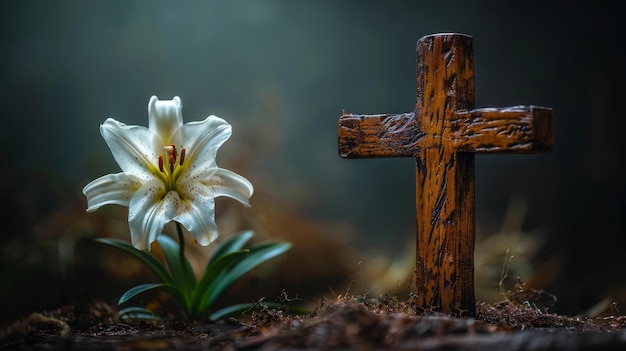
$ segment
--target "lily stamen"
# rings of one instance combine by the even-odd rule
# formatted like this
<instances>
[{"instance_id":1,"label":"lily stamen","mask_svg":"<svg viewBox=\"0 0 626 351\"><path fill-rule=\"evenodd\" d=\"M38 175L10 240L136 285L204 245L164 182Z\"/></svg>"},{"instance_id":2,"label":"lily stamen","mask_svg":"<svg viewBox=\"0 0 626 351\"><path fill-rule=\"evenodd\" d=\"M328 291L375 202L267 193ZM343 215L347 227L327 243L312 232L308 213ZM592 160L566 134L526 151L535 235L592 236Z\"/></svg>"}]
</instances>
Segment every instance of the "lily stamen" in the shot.
<instances>
[{"instance_id":1,"label":"lily stamen","mask_svg":"<svg viewBox=\"0 0 626 351\"><path fill-rule=\"evenodd\" d=\"M185 148L181 148L181 152L180 157L179 165L182 166L185 156L186 151Z\"/></svg>"},{"instance_id":2,"label":"lily stamen","mask_svg":"<svg viewBox=\"0 0 626 351\"><path fill-rule=\"evenodd\" d=\"M168 156L169 172L170 175L173 174L175 169L177 165L182 166L185 158L186 152L186 148L181 148L180 155L179 159L176 147L174 144L171 144L164 146L163 151L164 149L164 154L160 154L158 159L159 165L159 169L162 173L166 173L164 166L164 157Z\"/></svg>"},{"instance_id":3,"label":"lily stamen","mask_svg":"<svg viewBox=\"0 0 626 351\"><path fill-rule=\"evenodd\" d=\"M174 160L175 162L178 156L177 150L175 145L174 144L170 144L172 151L171 155L173 156Z\"/></svg>"},{"instance_id":4,"label":"lily stamen","mask_svg":"<svg viewBox=\"0 0 626 351\"><path fill-rule=\"evenodd\" d=\"M176 157L174 155L170 155L169 162L170 174L172 174L174 173L174 169L176 162Z\"/></svg>"},{"instance_id":5,"label":"lily stamen","mask_svg":"<svg viewBox=\"0 0 626 351\"><path fill-rule=\"evenodd\" d=\"M160 172L164 173L164 164L163 155L161 154L159 154L158 160L159 168Z\"/></svg>"}]
</instances>

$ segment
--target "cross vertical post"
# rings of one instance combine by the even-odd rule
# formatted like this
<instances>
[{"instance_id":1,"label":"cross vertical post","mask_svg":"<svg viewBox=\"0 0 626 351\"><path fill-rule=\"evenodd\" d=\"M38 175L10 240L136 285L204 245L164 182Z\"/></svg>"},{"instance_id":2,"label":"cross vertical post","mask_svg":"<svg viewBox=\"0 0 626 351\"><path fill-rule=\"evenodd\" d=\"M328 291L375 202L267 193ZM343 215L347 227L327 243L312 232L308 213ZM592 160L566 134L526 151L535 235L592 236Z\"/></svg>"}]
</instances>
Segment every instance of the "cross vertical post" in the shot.
<instances>
[{"instance_id":1,"label":"cross vertical post","mask_svg":"<svg viewBox=\"0 0 626 351\"><path fill-rule=\"evenodd\" d=\"M340 117L338 137L340 156L348 158L388 157L413 157L416 161L416 215L417 235L416 268L416 295L421 308L468 316L475 316L474 275L475 209L474 198L475 183L474 153L524 153L548 151L552 144L552 112L549 108L534 106L518 106L507 108L474 109L475 94L474 81L473 41L471 36L445 33L426 36L417 41L417 98L414 112L395 115L361 115L345 114Z\"/></svg>"},{"instance_id":2,"label":"cross vertical post","mask_svg":"<svg viewBox=\"0 0 626 351\"><path fill-rule=\"evenodd\" d=\"M474 191L474 154L458 152L446 134L446 121L455 120L455 111L473 109L475 99L473 53L472 40L470 36L455 35L437 37L431 36L420 39L417 44L417 99L415 114L419 127L430 139L416 157L416 180L417 260L416 273L417 289L416 294L424 306L450 305L440 307L452 311L456 310L474 314L474 292L473 281L474 267L473 256L475 237Z\"/></svg>"}]
</instances>

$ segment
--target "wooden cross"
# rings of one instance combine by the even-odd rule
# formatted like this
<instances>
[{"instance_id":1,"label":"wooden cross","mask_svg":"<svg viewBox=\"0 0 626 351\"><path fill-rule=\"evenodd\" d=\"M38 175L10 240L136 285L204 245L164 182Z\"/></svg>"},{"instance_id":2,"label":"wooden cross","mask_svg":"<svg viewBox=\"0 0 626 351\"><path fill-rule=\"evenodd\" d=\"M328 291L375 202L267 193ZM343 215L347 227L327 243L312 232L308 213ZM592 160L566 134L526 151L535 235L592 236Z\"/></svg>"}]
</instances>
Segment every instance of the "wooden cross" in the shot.
<instances>
[{"instance_id":1,"label":"wooden cross","mask_svg":"<svg viewBox=\"0 0 626 351\"><path fill-rule=\"evenodd\" d=\"M393 157L412 157L416 159L416 211L417 231L416 294L421 308L468 316L475 316L474 275L475 209L474 198L475 179L474 153L526 153L550 151L552 144L553 122L551 109L537 106L518 106L506 108L492 108L474 109L475 99L473 40L469 35L444 33L426 36L417 41L417 100L414 112L401 114L365 115L344 114L340 117L338 135L340 156L347 158Z\"/></svg>"}]
</instances>

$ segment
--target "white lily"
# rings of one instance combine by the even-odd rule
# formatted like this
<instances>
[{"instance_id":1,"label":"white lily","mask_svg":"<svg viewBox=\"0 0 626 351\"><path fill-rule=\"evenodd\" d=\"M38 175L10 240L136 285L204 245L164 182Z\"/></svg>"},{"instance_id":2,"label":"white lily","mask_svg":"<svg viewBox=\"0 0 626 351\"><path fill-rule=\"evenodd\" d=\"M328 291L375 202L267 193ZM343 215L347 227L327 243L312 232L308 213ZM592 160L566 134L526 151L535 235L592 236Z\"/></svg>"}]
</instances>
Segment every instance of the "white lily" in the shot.
<instances>
[{"instance_id":1,"label":"white lily","mask_svg":"<svg viewBox=\"0 0 626 351\"><path fill-rule=\"evenodd\" d=\"M87 184L83 189L83 194L87 197L88 205L87 211L92 212L104 205L116 204L130 207L128 216L132 245L138 249L147 251L168 222L175 221L183 225L200 245L208 245L218 237L218 231L214 216L215 208L214 197L225 196L238 200L247 207L253 191L253 185L242 176L217 166L215 158L218 149L232 134L231 125L221 118L211 115L204 120L183 124L181 101L179 97L161 101L153 95L148 103L149 127L127 125L109 117L99 128L122 172L103 176Z\"/></svg>"}]
</instances>

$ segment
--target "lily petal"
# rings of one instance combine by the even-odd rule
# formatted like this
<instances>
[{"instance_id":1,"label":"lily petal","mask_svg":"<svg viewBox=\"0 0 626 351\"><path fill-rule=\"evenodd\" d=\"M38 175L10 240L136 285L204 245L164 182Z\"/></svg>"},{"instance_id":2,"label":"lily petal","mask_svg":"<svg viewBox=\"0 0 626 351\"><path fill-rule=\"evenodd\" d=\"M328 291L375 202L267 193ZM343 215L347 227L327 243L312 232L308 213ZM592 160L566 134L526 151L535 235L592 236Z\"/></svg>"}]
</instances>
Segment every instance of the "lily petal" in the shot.
<instances>
[{"instance_id":1,"label":"lily petal","mask_svg":"<svg viewBox=\"0 0 626 351\"><path fill-rule=\"evenodd\" d=\"M182 224L195 238L199 244L204 246L208 245L218 237L218 229L214 219L215 206L214 199L214 195L209 189L198 183L189 183L181 186L183 194L186 199L182 202L182 206L181 210L174 220Z\"/></svg>"},{"instance_id":2,"label":"lily petal","mask_svg":"<svg viewBox=\"0 0 626 351\"><path fill-rule=\"evenodd\" d=\"M88 202L87 212L92 212L104 205L111 204L115 204L124 206L128 206L131 198L136 190L140 187L141 181L137 176L125 173L119 173L115 174L109 174L96 179L85 186L82 191L86 197Z\"/></svg>"},{"instance_id":3,"label":"lily petal","mask_svg":"<svg viewBox=\"0 0 626 351\"><path fill-rule=\"evenodd\" d=\"M254 190L252 184L245 178L229 170L221 168L215 168L206 173L206 177L201 177L198 181L212 191L214 197L223 196L229 197L234 199L249 207L249 199L252 195Z\"/></svg>"},{"instance_id":4,"label":"lily petal","mask_svg":"<svg viewBox=\"0 0 626 351\"><path fill-rule=\"evenodd\" d=\"M157 136L148 129L141 126L126 125L109 117L101 126L100 130L116 161L122 170L126 173L132 174L145 180L154 178L154 173L158 164L158 155L155 151L162 148Z\"/></svg>"},{"instance_id":5,"label":"lily petal","mask_svg":"<svg viewBox=\"0 0 626 351\"><path fill-rule=\"evenodd\" d=\"M178 193L172 191L166 192L164 185L160 180L152 180L143 184L133 195L130 201L128 218L131 234L132 244L137 248L141 250L150 250L150 245L162 231L165 225L173 219L179 210L181 203Z\"/></svg>"},{"instance_id":6,"label":"lily petal","mask_svg":"<svg viewBox=\"0 0 626 351\"><path fill-rule=\"evenodd\" d=\"M162 139L163 145L169 145L171 142L172 136L179 127L183 125L182 110L182 101L177 95L171 100L159 100L156 96L152 96L148 104L149 124L149 129L156 134Z\"/></svg>"},{"instance_id":7,"label":"lily petal","mask_svg":"<svg viewBox=\"0 0 626 351\"><path fill-rule=\"evenodd\" d=\"M176 144L187 148L186 161L191 165L202 165L202 168L209 168L216 167L215 157L219 148L232 135L232 128L230 124L217 116L211 115L202 121L188 122L178 129L171 140ZM187 170L192 173L197 172L197 167Z\"/></svg>"}]
</instances>

